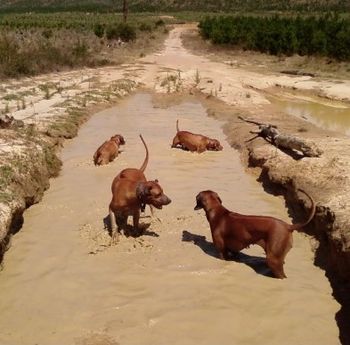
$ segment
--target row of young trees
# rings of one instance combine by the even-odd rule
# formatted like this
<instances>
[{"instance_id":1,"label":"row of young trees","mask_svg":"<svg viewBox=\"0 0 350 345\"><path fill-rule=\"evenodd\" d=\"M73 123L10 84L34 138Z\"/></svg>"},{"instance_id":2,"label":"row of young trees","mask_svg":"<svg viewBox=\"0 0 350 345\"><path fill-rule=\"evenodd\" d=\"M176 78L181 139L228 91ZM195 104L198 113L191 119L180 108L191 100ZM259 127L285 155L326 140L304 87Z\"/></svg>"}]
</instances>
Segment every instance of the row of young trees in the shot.
<instances>
[{"instance_id":1,"label":"row of young trees","mask_svg":"<svg viewBox=\"0 0 350 345\"><path fill-rule=\"evenodd\" d=\"M291 55L295 54L304 55L315 55L326 56L342 60L350 60L350 19L341 18L336 15L328 14L319 17L313 16L303 17L299 16L291 17L282 17L276 15L272 17L234 16L207 17L200 22L199 26L201 34L205 39L209 39L216 44L225 44L235 46L247 50L254 50L275 55Z\"/></svg>"},{"instance_id":2,"label":"row of young trees","mask_svg":"<svg viewBox=\"0 0 350 345\"><path fill-rule=\"evenodd\" d=\"M118 13L95 13L73 12L58 12L56 13L22 13L0 14L0 27L15 29L45 28L62 29L91 30L96 24L111 25L117 24L124 21L123 19L123 15ZM131 15L127 22L132 25L136 26L141 22L147 22L151 24L157 20L155 16L146 15L142 16Z\"/></svg>"},{"instance_id":3,"label":"row of young trees","mask_svg":"<svg viewBox=\"0 0 350 345\"><path fill-rule=\"evenodd\" d=\"M35 31L40 30L45 38L50 38L55 31L60 30L68 30L76 32L82 32L86 33L93 32L100 38L105 37L108 39L120 39L125 42L135 40L138 34L142 31L151 32L166 24L163 20L156 17L146 16L131 16L126 23L126 15L107 14L95 13L76 13L40 13L18 14L10 14L0 15L0 36L2 31L13 31L24 32L27 30L31 30Z\"/></svg>"},{"instance_id":4,"label":"row of young trees","mask_svg":"<svg viewBox=\"0 0 350 345\"><path fill-rule=\"evenodd\" d=\"M350 10L350 4L349 0L243 0L149 0L145 1L137 0L72 0L68 1L56 0L15 0L0 0L0 12L26 12L30 11L41 12L59 12L63 11L102 12L122 12L130 8L131 12L178 11L224 12L225 13L235 11L304 11L302 12L337 11L342 12Z\"/></svg>"}]
</instances>

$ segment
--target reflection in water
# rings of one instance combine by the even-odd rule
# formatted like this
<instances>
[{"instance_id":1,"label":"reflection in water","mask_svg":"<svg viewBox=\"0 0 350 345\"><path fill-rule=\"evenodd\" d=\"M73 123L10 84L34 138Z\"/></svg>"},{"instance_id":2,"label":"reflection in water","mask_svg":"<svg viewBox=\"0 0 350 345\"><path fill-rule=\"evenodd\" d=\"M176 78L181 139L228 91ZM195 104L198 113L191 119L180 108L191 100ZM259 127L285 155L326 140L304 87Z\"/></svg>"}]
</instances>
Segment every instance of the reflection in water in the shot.
<instances>
[{"instance_id":1,"label":"reflection in water","mask_svg":"<svg viewBox=\"0 0 350 345\"><path fill-rule=\"evenodd\" d=\"M277 105L281 110L291 115L304 118L305 119L324 129L336 131L349 135L350 135L350 108L327 105L315 102L296 99L279 98L271 96L269 99L272 103Z\"/></svg>"}]
</instances>

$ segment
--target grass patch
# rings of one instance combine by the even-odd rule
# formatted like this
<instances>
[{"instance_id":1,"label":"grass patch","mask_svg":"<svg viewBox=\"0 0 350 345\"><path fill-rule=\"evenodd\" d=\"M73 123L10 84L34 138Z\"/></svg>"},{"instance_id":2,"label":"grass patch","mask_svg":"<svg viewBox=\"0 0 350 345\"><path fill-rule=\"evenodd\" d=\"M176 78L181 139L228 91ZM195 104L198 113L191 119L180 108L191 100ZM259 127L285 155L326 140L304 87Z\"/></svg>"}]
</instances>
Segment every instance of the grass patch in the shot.
<instances>
[{"instance_id":1,"label":"grass patch","mask_svg":"<svg viewBox=\"0 0 350 345\"><path fill-rule=\"evenodd\" d=\"M14 200L14 196L13 193L8 192L4 191L0 191L0 203L3 203L7 204Z\"/></svg>"},{"instance_id":2,"label":"grass patch","mask_svg":"<svg viewBox=\"0 0 350 345\"><path fill-rule=\"evenodd\" d=\"M68 110L68 114L60 117L53 122L48 128L46 134L53 138L62 138L69 139L73 138L77 135L80 124L81 124L86 120L88 116L87 112L79 108L72 107Z\"/></svg>"},{"instance_id":3,"label":"grass patch","mask_svg":"<svg viewBox=\"0 0 350 345\"><path fill-rule=\"evenodd\" d=\"M47 167L49 174L53 177L57 177L59 173L60 169L62 165L62 161L58 158L55 152L54 148L44 144L43 149L44 154Z\"/></svg>"},{"instance_id":4,"label":"grass patch","mask_svg":"<svg viewBox=\"0 0 350 345\"><path fill-rule=\"evenodd\" d=\"M12 181L14 173L12 166L8 165L4 165L0 166L0 183L1 189Z\"/></svg>"},{"instance_id":5,"label":"grass patch","mask_svg":"<svg viewBox=\"0 0 350 345\"><path fill-rule=\"evenodd\" d=\"M10 101L19 100L20 98L20 96L16 94L8 94L4 96L3 97L2 99L6 101Z\"/></svg>"}]
</instances>

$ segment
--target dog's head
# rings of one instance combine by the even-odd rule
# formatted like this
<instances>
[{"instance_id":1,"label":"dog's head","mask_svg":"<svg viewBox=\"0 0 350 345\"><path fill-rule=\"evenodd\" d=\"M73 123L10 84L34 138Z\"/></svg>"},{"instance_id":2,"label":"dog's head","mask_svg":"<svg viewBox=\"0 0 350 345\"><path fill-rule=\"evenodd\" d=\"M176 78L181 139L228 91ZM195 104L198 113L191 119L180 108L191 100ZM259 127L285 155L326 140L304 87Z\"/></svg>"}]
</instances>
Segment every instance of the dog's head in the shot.
<instances>
[{"instance_id":1,"label":"dog's head","mask_svg":"<svg viewBox=\"0 0 350 345\"><path fill-rule=\"evenodd\" d=\"M215 206L223 204L220 198L217 193L209 190L205 191L202 191L196 195L196 205L193 210L199 210L203 208L203 209L207 211L208 210L215 207Z\"/></svg>"},{"instance_id":2,"label":"dog's head","mask_svg":"<svg viewBox=\"0 0 350 345\"><path fill-rule=\"evenodd\" d=\"M117 134L117 135L112 136L110 139L110 140L115 141L117 145L124 145L125 143L125 141L122 135Z\"/></svg>"},{"instance_id":3,"label":"dog's head","mask_svg":"<svg viewBox=\"0 0 350 345\"><path fill-rule=\"evenodd\" d=\"M223 150L223 148L219 141L216 139L209 139L207 145L207 150L215 151L219 151Z\"/></svg>"},{"instance_id":4,"label":"dog's head","mask_svg":"<svg viewBox=\"0 0 350 345\"><path fill-rule=\"evenodd\" d=\"M139 182L136 188L136 194L138 198L142 203L152 205L159 209L162 209L162 207L171 203L171 199L163 193L163 191L157 180L153 181Z\"/></svg>"}]
</instances>

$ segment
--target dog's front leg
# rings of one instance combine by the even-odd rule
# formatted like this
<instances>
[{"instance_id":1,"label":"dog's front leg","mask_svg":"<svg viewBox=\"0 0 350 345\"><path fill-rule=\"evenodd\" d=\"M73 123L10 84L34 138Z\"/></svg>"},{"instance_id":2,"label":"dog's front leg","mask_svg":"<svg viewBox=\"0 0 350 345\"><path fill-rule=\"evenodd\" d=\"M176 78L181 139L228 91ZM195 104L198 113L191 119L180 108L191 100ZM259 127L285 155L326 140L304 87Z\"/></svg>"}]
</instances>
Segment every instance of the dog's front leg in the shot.
<instances>
[{"instance_id":1,"label":"dog's front leg","mask_svg":"<svg viewBox=\"0 0 350 345\"><path fill-rule=\"evenodd\" d=\"M214 245L218 251L219 253L219 258L223 260L228 260L229 258L229 254L227 249L224 244L224 242L220 236L213 236L213 239Z\"/></svg>"},{"instance_id":2,"label":"dog's front leg","mask_svg":"<svg viewBox=\"0 0 350 345\"><path fill-rule=\"evenodd\" d=\"M220 251L219 254L220 259L225 260L229 260L230 258L229 254L227 250L227 249L224 248L223 251Z\"/></svg>"},{"instance_id":3,"label":"dog's front leg","mask_svg":"<svg viewBox=\"0 0 350 345\"><path fill-rule=\"evenodd\" d=\"M114 211L113 212L110 208L109 213L110 218L111 232L111 244L115 243L119 241L119 233L117 230L117 226L116 219Z\"/></svg>"},{"instance_id":4,"label":"dog's front leg","mask_svg":"<svg viewBox=\"0 0 350 345\"><path fill-rule=\"evenodd\" d=\"M140 210L138 209L134 211L133 216L133 224L134 230L133 228L135 235L137 235L139 234L139 224L140 214Z\"/></svg>"}]
</instances>

